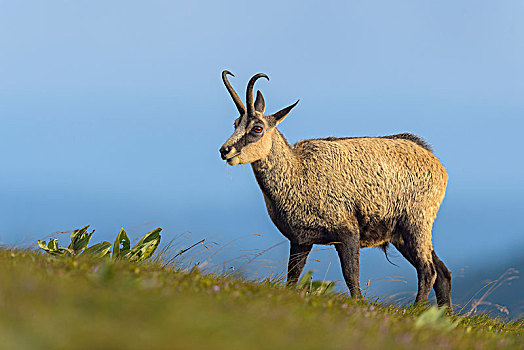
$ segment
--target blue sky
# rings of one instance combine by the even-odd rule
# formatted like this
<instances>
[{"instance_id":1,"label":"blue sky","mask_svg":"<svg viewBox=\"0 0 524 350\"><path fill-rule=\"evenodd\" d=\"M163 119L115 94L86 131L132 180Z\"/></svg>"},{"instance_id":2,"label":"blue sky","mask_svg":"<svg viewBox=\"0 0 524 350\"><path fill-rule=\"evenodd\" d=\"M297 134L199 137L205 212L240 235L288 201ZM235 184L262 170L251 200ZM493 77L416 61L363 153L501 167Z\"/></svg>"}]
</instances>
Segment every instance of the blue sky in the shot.
<instances>
[{"instance_id":1,"label":"blue sky","mask_svg":"<svg viewBox=\"0 0 524 350\"><path fill-rule=\"evenodd\" d=\"M237 75L230 80L242 97L249 76L265 71L272 80L256 83L265 96L268 113L302 99L280 128L291 142L310 137L331 136L380 135L408 131L421 135L430 142L451 176L447 194L434 231L434 243L439 254L453 270L511 256L524 246L524 230L518 221L524 210L522 198L524 191L521 135L524 125L524 4L520 1L362 1L290 2L64 1L0 1L0 146L2 150L0 240L7 243L26 243L54 232L92 224L97 230L98 239L111 239L122 225L136 236L155 226L164 226L166 238L190 231L188 242L204 236L223 243L253 233L263 234L264 238L240 240L234 245L239 249L265 248L284 240L268 219L263 201L249 167L226 168L217 150L231 132L236 110L220 80L220 72L227 68ZM415 275L398 256L401 270L391 270L377 251L363 252L363 279L378 277L386 272ZM323 273L331 260L330 277L341 278L337 260L333 252L319 252L322 263L309 265ZM272 250L267 259L280 260L287 256L286 244Z\"/></svg>"}]
</instances>

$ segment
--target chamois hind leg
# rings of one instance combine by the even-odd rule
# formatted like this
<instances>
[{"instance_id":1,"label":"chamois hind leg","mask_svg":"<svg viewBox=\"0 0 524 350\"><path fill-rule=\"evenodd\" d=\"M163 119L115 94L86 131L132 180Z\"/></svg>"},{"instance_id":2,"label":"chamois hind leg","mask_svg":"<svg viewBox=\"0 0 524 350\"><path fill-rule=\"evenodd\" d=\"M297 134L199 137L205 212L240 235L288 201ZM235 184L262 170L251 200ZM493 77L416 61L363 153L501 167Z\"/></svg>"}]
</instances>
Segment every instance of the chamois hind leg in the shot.
<instances>
[{"instance_id":1,"label":"chamois hind leg","mask_svg":"<svg viewBox=\"0 0 524 350\"><path fill-rule=\"evenodd\" d=\"M361 298L361 291L359 285L359 252L360 246L359 239L359 235L354 233L349 233L348 235L344 236L341 242L335 243L335 247L339 256L342 268L343 275L347 285L353 298Z\"/></svg>"},{"instance_id":2,"label":"chamois hind leg","mask_svg":"<svg viewBox=\"0 0 524 350\"><path fill-rule=\"evenodd\" d=\"M432 256L434 265L437 273L437 277L435 283L433 287L436 295L437 301L437 306L447 306L451 310L452 305L451 300L451 272L445 265L438 257L434 251L432 251Z\"/></svg>"},{"instance_id":3,"label":"chamois hind leg","mask_svg":"<svg viewBox=\"0 0 524 350\"><path fill-rule=\"evenodd\" d=\"M417 272L418 282L418 290L415 302L417 304L427 301L428 297L437 277L437 273L432 259L431 226L429 230L416 227L410 227L399 232L401 238L392 242L400 252L415 268Z\"/></svg>"},{"instance_id":4,"label":"chamois hind leg","mask_svg":"<svg viewBox=\"0 0 524 350\"><path fill-rule=\"evenodd\" d=\"M296 284L304 267L306 263L307 258L312 248L312 245L304 245L290 242L290 253L288 265L287 281L286 285L292 285Z\"/></svg>"}]
</instances>

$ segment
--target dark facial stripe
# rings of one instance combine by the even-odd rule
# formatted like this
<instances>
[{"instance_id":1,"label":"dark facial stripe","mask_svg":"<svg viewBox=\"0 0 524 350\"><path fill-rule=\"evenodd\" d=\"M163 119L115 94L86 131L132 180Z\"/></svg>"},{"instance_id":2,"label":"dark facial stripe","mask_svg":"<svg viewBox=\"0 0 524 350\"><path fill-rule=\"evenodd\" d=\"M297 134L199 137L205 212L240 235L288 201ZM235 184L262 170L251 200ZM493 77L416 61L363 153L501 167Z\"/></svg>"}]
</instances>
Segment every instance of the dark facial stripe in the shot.
<instances>
[{"instance_id":1,"label":"dark facial stripe","mask_svg":"<svg viewBox=\"0 0 524 350\"><path fill-rule=\"evenodd\" d=\"M250 132L247 132L235 143L232 146L240 153L241 149L251 143L255 143L261 139L264 133L265 132L263 132L259 134L254 134Z\"/></svg>"}]
</instances>

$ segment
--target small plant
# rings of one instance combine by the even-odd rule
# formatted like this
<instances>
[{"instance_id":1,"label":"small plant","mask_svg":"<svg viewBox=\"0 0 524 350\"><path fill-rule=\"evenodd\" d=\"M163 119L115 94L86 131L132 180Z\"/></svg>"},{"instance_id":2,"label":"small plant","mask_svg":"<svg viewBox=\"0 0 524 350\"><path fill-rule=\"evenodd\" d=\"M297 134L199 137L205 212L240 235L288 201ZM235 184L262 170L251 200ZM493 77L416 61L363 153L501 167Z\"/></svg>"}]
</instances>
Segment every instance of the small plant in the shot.
<instances>
[{"instance_id":1,"label":"small plant","mask_svg":"<svg viewBox=\"0 0 524 350\"><path fill-rule=\"evenodd\" d=\"M449 331L457 327L459 321L452 322L450 318L446 316L446 312L447 308L439 308L436 306L432 306L419 315L415 322L415 327L418 328L423 327L427 327L436 329L444 331Z\"/></svg>"},{"instance_id":2,"label":"small plant","mask_svg":"<svg viewBox=\"0 0 524 350\"><path fill-rule=\"evenodd\" d=\"M317 295L330 293L333 292L335 286L335 282L331 281L322 281L318 280L314 281L312 276L313 274L311 270L308 270L304 275L299 281L297 285L297 290L303 290L309 293Z\"/></svg>"},{"instance_id":3,"label":"small plant","mask_svg":"<svg viewBox=\"0 0 524 350\"><path fill-rule=\"evenodd\" d=\"M136 262L140 262L145 260L152 256L159 244L161 237L160 233L162 229L157 228L147 233L137 242L131 247L130 240L123 228L120 231L115 240L114 245L106 241L87 247L92 236L95 231L88 232L89 225L80 229L74 230L70 235L71 243L66 247L60 247L58 244L58 239L50 239L48 243L44 240L38 240L39 247L51 255L60 256L69 256L88 255L96 257L107 257L111 256L113 260L122 259ZM111 247L113 247L112 256L111 253Z\"/></svg>"},{"instance_id":4,"label":"small plant","mask_svg":"<svg viewBox=\"0 0 524 350\"><path fill-rule=\"evenodd\" d=\"M144 235L134 246L130 248L130 241L124 229L122 228L114 241L112 260L123 259L138 262L143 261L151 257L159 245L161 237L160 233L162 229L161 228L157 228Z\"/></svg>"}]
</instances>

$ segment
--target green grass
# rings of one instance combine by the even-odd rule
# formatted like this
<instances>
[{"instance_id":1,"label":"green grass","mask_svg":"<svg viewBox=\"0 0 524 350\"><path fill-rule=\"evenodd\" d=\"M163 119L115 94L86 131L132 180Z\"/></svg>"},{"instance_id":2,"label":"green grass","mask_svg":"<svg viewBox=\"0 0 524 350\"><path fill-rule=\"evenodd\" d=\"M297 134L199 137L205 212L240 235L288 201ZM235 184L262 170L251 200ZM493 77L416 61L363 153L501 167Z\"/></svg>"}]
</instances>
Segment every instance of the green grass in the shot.
<instances>
[{"instance_id":1,"label":"green grass","mask_svg":"<svg viewBox=\"0 0 524 350\"><path fill-rule=\"evenodd\" d=\"M307 349L378 348L382 349L483 348L522 348L524 343L523 320L508 322L487 316L468 317L437 315L434 309L426 312L427 307L398 308L368 301L354 301L342 295L327 293L315 295L305 290L293 290L271 281L251 282L229 277L202 274L197 271L184 272L151 263L138 264L124 261L112 261L87 257L71 258L58 258L32 251L2 249L0 253L0 349L94 349L109 348L144 349L283 349L298 348Z\"/></svg>"}]
</instances>

